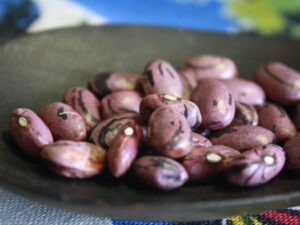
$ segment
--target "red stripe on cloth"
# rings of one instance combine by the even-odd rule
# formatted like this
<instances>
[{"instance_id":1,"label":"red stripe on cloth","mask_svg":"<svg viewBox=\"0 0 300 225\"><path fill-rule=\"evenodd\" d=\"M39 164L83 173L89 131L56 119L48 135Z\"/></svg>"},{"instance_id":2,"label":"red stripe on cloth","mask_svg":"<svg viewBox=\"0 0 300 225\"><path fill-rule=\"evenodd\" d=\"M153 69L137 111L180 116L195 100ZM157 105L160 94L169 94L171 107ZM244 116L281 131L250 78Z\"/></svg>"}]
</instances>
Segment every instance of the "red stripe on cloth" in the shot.
<instances>
[{"instance_id":1,"label":"red stripe on cloth","mask_svg":"<svg viewBox=\"0 0 300 225\"><path fill-rule=\"evenodd\" d=\"M292 215L288 214L283 211L277 212L279 211L265 211L267 212L259 213L259 215L265 217L274 221L274 222L286 224L296 225L300 225L300 210L298 215Z\"/></svg>"}]
</instances>

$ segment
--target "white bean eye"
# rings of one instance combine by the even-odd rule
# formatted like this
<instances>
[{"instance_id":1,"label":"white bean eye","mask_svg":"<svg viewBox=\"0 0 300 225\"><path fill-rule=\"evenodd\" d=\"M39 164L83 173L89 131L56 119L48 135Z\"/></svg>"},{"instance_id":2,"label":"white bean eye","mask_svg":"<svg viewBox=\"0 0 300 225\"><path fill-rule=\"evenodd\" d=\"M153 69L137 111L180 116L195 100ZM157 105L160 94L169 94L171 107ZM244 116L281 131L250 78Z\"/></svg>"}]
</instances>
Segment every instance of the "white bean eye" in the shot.
<instances>
[{"instance_id":1,"label":"white bean eye","mask_svg":"<svg viewBox=\"0 0 300 225\"><path fill-rule=\"evenodd\" d=\"M28 120L24 117L22 116L18 118L18 122L20 126L25 127L28 125Z\"/></svg>"},{"instance_id":2,"label":"white bean eye","mask_svg":"<svg viewBox=\"0 0 300 225\"><path fill-rule=\"evenodd\" d=\"M124 130L124 134L127 136L132 136L134 133L134 129L132 127L128 127Z\"/></svg>"},{"instance_id":3,"label":"white bean eye","mask_svg":"<svg viewBox=\"0 0 300 225\"><path fill-rule=\"evenodd\" d=\"M208 162L213 163L217 163L221 161L222 160L222 156L216 153L211 153L213 152L209 153L205 156L205 157Z\"/></svg>"},{"instance_id":4,"label":"white bean eye","mask_svg":"<svg viewBox=\"0 0 300 225\"><path fill-rule=\"evenodd\" d=\"M264 157L263 155L263 160L266 165L270 166L275 164L275 158L274 157L269 155L265 155Z\"/></svg>"}]
</instances>

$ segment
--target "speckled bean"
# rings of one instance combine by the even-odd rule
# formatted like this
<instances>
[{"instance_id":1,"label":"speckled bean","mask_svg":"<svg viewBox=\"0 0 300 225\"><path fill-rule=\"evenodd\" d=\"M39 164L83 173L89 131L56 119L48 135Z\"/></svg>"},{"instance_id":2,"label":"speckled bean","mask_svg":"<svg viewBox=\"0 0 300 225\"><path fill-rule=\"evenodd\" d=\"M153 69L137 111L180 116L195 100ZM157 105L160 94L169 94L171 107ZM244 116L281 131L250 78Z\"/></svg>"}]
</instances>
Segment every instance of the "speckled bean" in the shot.
<instances>
[{"instance_id":1,"label":"speckled bean","mask_svg":"<svg viewBox=\"0 0 300 225\"><path fill-rule=\"evenodd\" d=\"M267 96L273 101L284 105L294 103L300 100L300 73L293 69L282 63L276 62L271 62L267 64L260 67L257 71L254 78L257 83L263 88Z\"/></svg>"},{"instance_id":2,"label":"speckled bean","mask_svg":"<svg viewBox=\"0 0 300 225\"><path fill-rule=\"evenodd\" d=\"M89 135L89 140L90 142L100 146L107 150L109 146L113 140L115 138L121 127L123 125L131 121L137 122L137 123L142 125L142 120L139 114L131 113L122 113L124 114L119 114L111 117L105 120L100 121L91 131Z\"/></svg>"},{"instance_id":3,"label":"speckled bean","mask_svg":"<svg viewBox=\"0 0 300 225\"><path fill-rule=\"evenodd\" d=\"M220 145L216 145L208 147L193 147L191 151L187 155L182 158L182 164L186 170L189 176L189 180L193 182L200 182L205 183L215 181L218 176L225 170L229 161L229 158L240 154L240 152L232 148L226 146Z\"/></svg>"},{"instance_id":4,"label":"speckled bean","mask_svg":"<svg viewBox=\"0 0 300 225\"><path fill-rule=\"evenodd\" d=\"M298 132L299 130L300 132L300 101L294 105L294 109L292 115L293 115L292 118Z\"/></svg>"},{"instance_id":5,"label":"speckled bean","mask_svg":"<svg viewBox=\"0 0 300 225\"><path fill-rule=\"evenodd\" d=\"M142 99L141 95L137 92L133 91L119 91L117 92L113 92L105 96L101 101L101 115L103 119L106 119L114 115L125 113L139 113L139 106Z\"/></svg>"},{"instance_id":6,"label":"speckled bean","mask_svg":"<svg viewBox=\"0 0 300 225\"><path fill-rule=\"evenodd\" d=\"M232 94L235 100L246 104L253 105L260 105L264 104L265 100L265 94L262 88L256 83L252 81L240 78L232 78L234 79L223 80L223 81L231 91Z\"/></svg>"},{"instance_id":7,"label":"speckled bean","mask_svg":"<svg viewBox=\"0 0 300 225\"><path fill-rule=\"evenodd\" d=\"M212 146L212 144L209 139L204 136L203 136L200 134L193 132L192 135L192 147L208 147Z\"/></svg>"},{"instance_id":8,"label":"speckled bean","mask_svg":"<svg viewBox=\"0 0 300 225\"><path fill-rule=\"evenodd\" d=\"M160 153L171 158L179 158L187 154L191 150L192 144L192 131L187 121L183 115L175 111L172 107L165 106L156 109L152 114L148 122L148 133L150 141L154 148Z\"/></svg>"},{"instance_id":9,"label":"speckled bean","mask_svg":"<svg viewBox=\"0 0 300 225\"><path fill-rule=\"evenodd\" d=\"M231 123L230 126L249 125L256 126L258 125L259 117L257 111L253 105L250 105L245 103L239 102L235 102L236 109L234 118Z\"/></svg>"},{"instance_id":10,"label":"speckled bean","mask_svg":"<svg viewBox=\"0 0 300 225\"><path fill-rule=\"evenodd\" d=\"M286 163L288 170L296 173L300 173L300 152L299 148L300 144L300 133L297 133L294 137L290 138L286 143L285 142L284 149L286 153L286 157L287 163Z\"/></svg>"},{"instance_id":11,"label":"speckled bean","mask_svg":"<svg viewBox=\"0 0 300 225\"><path fill-rule=\"evenodd\" d=\"M165 94L152 94L143 98L140 105L140 113L144 120L148 121L152 112L156 109L163 106L167 106L172 107L178 112L184 115L192 129L195 129L201 124L202 118L201 114L197 105L194 103L188 100L183 99L173 95Z\"/></svg>"},{"instance_id":12,"label":"speckled bean","mask_svg":"<svg viewBox=\"0 0 300 225\"><path fill-rule=\"evenodd\" d=\"M193 91L191 98L192 101L198 106L202 116L202 126L207 129L214 130L221 129L229 125L233 119L235 112L235 104L234 99L229 89L225 84L220 81L216 80L202 80Z\"/></svg>"},{"instance_id":13,"label":"speckled bean","mask_svg":"<svg viewBox=\"0 0 300 225\"><path fill-rule=\"evenodd\" d=\"M228 165L226 172L226 177L229 182L235 185L240 186L257 186L266 183L275 177L282 169L285 163L285 154L283 150L279 145L269 144L264 146L260 146L242 153L231 160Z\"/></svg>"},{"instance_id":14,"label":"speckled bean","mask_svg":"<svg viewBox=\"0 0 300 225\"><path fill-rule=\"evenodd\" d=\"M77 142L71 141L61 140L46 146L42 148L41 155L42 159L43 159L48 167L56 173L63 176L73 178L87 178L99 174L103 169L105 165L105 161L106 155L105 151L101 147L85 142Z\"/></svg>"},{"instance_id":15,"label":"speckled bean","mask_svg":"<svg viewBox=\"0 0 300 225\"><path fill-rule=\"evenodd\" d=\"M123 176L130 168L138 153L138 147L141 142L142 138L142 129L136 122L130 122L123 125L120 129L118 133L109 147L107 154L108 166L110 171L113 176L118 177Z\"/></svg>"},{"instance_id":16,"label":"speckled bean","mask_svg":"<svg viewBox=\"0 0 300 225\"><path fill-rule=\"evenodd\" d=\"M95 125L100 119L100 102L92 92L85 88L81 87L72 87L66 90L64 97L64 100L67 104L71 106L81 115L85 122L87 127L87 129L89 129Z\"/></svg>"},{"instance_id":17,"label":"speckled bean","mask_svg":"<svg viewBox=\"0 0 300 225\"><path fill-rule=\"evenodd\" d=\"M234 62L230 59L226 57L213 55L200 55L192 58L183 63L180 67L179 70L181 74L187 74L189 73L190 75L183 75L187 77L190 77L192 73L197 81L208 78L219 79L229 79L235 77L237 74L237 68Z\"/></svg>"},{"instance_id":18,"label":"speckled bean","mask_svg":"<svg viewBox=\"0 0 300 225\"><path fill-rule=\"evenodd\" d=\"M180 77L182 84L183 89L183 93L182 97L185 99L190 99L193 89L197 86L197 82L195 77L193 71L187 70L183 73L180 73Z\"/></svg>"},{"instance_id":19,"label":"speckled bean","mask_svg":"<svg viewBox=\"0 0 300 225\"><path fill-rule=\"evenodd\" d=\"M241 125L242 126L228 127L223 129L212 134L209 138L213 145L223 145L228 146L240 151L244 151L253 148L257 146L264 145L275 142L275 137L274 133L269 130L259 126Z\"/></svg>"},{"instance_id":20,"label":"speckled bean","mask_svg":"<svg viewBox=\"0 0 300 225\"><path fill-rule=\"evenodd\" d=\"M146 95L153 94L169 94L174 95L180 97L182 96L183 90L182 83L178 73L173 67L170 63L164 60L156 60L149 63L145 68L140 80L141 85Z\"/></svg>"},{"instance_id":21,"label":"speckled bean","mask_svg":"<svg viewBox=\"0 0 300 225\"><path fill-rule=\"evenodd\" d=\"M36 113L29 109L25 108L19 108L11 111L9 122L10 132L13 138L19 147L27 154L32 157L36 158L40 158L40 151L43 146L49 144L53 143L53 138L51 133L49 129Z\"/></svg>"},{"instance_id":22,"label":"speckled bean","mask_svg":"<svg viewBox=\"0 0 300 225\"><path fill-rule=\"evenodd\" d=\"M297 131L295 126L287 113L283 107L277 104L271 103L267 103L259 109L259 126L263 127L270 130L275 134L276 140L278 142L285 141L290 138L296 135Z\"/></svg>"},{"instance_id":23,"label":"speckled bean","mask_svg":"<svg viewBox=\"0 0 300 225\"><path fill-rule=\"evenodd\" d=\"M97 95L97 96L102 97L112 92L117 91L132 90L132 91L137 89L139 77L136 74L124 72L105 72L96 75L89 79L88 85L91 91Z\"/></svg>"},{"instance_id":24,"label":"speckled bean","mask_svg":"<svg viewBox=\"0 0 300 225\"><path fill-rule=\"evenodd\" d=\"M49 128L53 136L54 140L64 140L81 141L85 139L86 135L86 126L84 121L82 117L70 106L64 103L58 102L54 102L43 107L39 114L41 118Z\"/></svg>"},{"instance_id":25,"label":"speckled bean","mask_svg":"<svg viewBox=\"0 0 300 225\"><path fill-rule=\"evenodd\" d=\"M158 156L143 156L135 161L133 166L134 172L139 181L155 189L166 191L178 188L182 186L188 179L188 175L183 166L174 160L166 157Z\"/></svg>"}]
</instances>

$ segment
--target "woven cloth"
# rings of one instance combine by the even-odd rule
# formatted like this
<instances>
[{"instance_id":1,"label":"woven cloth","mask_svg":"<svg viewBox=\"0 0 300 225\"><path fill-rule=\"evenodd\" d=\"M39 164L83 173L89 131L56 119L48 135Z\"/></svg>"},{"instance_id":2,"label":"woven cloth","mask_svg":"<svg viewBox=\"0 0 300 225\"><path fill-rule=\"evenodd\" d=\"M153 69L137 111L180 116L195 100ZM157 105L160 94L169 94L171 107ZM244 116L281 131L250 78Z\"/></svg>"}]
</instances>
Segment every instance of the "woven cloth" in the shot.
<instances>
[{"instance_id":1,"label":"woven cloth","mask_svg":"<svg viewBox=\"0 0 300 225\"><path fill-rule=\"evenodd\" d=\"M296 207L279 210L268 211L253 215L249 215L241 217L237 216L225 218L220 220L215 220L191 222L179 222L157 221L158 222L150 221L132 221L109 218L103 218L90 215L81 214L63 209L52 207L12 193L0 187L0 224L3 225L9 224L18 225L33 225L37 224L41 225L45 224L50 225L76 225L78 224L83 225L87 224L108 225L266 225L295 225L300 224L300 207Z\"/></svg>"}]
</instances>

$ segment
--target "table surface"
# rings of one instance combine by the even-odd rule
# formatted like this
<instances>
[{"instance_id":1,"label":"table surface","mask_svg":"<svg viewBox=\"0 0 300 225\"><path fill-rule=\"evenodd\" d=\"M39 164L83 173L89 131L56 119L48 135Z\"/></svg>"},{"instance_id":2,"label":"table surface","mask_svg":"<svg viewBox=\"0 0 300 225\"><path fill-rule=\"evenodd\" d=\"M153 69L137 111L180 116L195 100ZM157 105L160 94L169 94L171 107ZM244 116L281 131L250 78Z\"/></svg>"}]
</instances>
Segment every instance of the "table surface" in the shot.
<instances>
[{"instance_id":1,"label":"table surface","mask_svg":"<svg viewBox=\"0 0 300 225\"><path fill-rule=\"evenodd\" d=\"M282 1L282 4L273 4L272 1L265 0L258 3L260 1L254 1L250 4L244 5L232 0L223 6L219 1L208 0L190 1L186 0L158 1L154 3L148 0L142 4L137 0L132 1L132 4L126 4L126 1L114 1L115 3L108 1L78 0L69 1L51 0L35 0L33 1L38 7L39 13L39 17L35 18L31 24L26 27L26 32L39 32L45 30L74 26L85 24L93 25L98 24L116 23L137 24L149 24L181 27L222 32L248 32L263 35L272 35L287 36L295 38L300 38L299 14L300 10L300 1ZM102 218L70 211L66 209L58 208L30 199L24 197L12 192L4 187L0 187L0 224L117 224L111 218ZM250 10L256 3L259 8L256 14ZM267 25L265 17L274 22ZM268 17L263 16L267 8ZM298 208L294 208L294 212L299 213ZM152 6L145 11L147 4ZM179 16L183 13L188 16ZM2 18L0 10L0 23ZM296 217L294 221L300 221ZM123 224L130 224L128 221ZM252 25L256 22L256 26Z\"/></svg>"}]
</instances>

